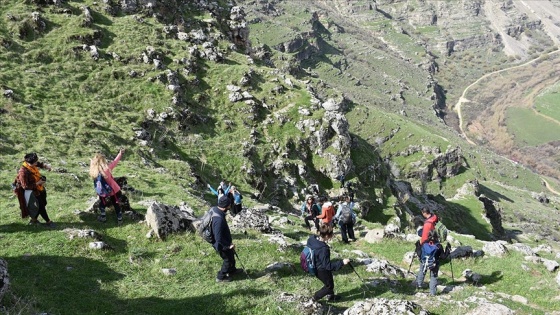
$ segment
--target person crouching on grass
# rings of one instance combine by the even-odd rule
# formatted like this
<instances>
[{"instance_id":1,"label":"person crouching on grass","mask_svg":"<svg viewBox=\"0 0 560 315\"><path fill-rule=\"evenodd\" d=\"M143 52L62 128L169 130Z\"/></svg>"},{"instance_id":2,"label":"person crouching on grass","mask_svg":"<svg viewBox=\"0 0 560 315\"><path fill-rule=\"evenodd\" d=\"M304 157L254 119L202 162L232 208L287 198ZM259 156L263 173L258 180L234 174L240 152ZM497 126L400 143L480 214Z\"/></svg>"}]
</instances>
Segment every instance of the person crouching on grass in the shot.
<instances>
[{"instance_id":1,"label":"person crouching on grass","mask_svg":"<svg viewBox=\"0 0 560 315\"><path fill-rule=\"evenodd\" d=\"M330 249L327 243L334 236L332 225L322 224L319 227L319 236L311 235L307 241L307 245L313 252L313 257L317 271L316 277L325 285L320 290L315 293L312 299L315 302L327 296L328 301L336 301L340 299L340 296L334 294L334 281L332 272L340 269L345 265L346 265L351 261L348 259L344 259L341 261L332 262L330 258Z\"/></svg>"}]
</instances>

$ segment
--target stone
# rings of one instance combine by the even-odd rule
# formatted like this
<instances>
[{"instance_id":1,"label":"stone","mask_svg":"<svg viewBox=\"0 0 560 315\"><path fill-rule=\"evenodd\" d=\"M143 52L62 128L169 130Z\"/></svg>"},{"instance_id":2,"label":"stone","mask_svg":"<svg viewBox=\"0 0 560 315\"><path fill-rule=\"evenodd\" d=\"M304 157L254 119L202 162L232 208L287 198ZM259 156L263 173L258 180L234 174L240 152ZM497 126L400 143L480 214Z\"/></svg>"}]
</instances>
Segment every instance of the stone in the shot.
<instances>
[{"instance_id":1,"label":"stone","mask_svg":"<svg viewBox=\"0 0 560 315\"><path fill-rule=\"evenodd\" d=\"M495 303L484 302L477 307L473 310L465 314L468 315L486 315L490 314L495 315L513 315L516 313L504 305L503 305Z\"/></svg>"},{"instance_id":2,"label":"stone","mask_svg":"<svg viewBox=\"0 0 560 315\"><path fill-rule=\"evenodd\" d=\"M342 103L335 100L331 98L330 97L327 101L322 104L322 106L325 110L330 111L340 111L340 110L342 107Z\"/></svg>"},{"instance_id":3,"label":"stone","mask_svg":"<svg viewBox=\"0 0 560 315\"><path fill-rule=\"evenodd\" d=\"M97 249L97 250L106 248L107 246L104 242L100 241L95 241L97 242L90 242L89 244L89 248L92 249Z\"/></svg>"},{"instance_id":4,"label":"stone","mask_svg":"<svg viewBox=\"0 0 560 315\"><path fill-rule=\"evenodd\" d=\"M516 243L507 245L506 244L506 248L509 250L514 250L520 252L526 256L531 256L535 255L535 253L531 248L531 247L525 244L521 243Z\"/></svg>"},{"instance_id":5,"label":"stone","mask_svg":"<svg viewBox=\"0 0 560 315\"><path fill-rule=\"evenodd\" d=\"M235 229L241 229L248 228L257 230L264 233L268 233L273 232L267 215L263 211L255 209L248 208L243 210L234 217L231 226Z\"/></svg>"},{"instance_id":6,"label":"stone","mask_svg":"<svg viewBox=\"0 0 560 315\"><path fill-rule=\"evenodd\" d=\"M173 233L178 233L188 231L195 231L195 220L198 224L198 219L191 213L185 210L181 210L179 207L166 205L158 202L154 202L148 206L145 219L148 226L153 230L155 235L160 239L164 239L169 235Z\"/></svg>"},{"instance_id":7,"label":"stone","mask_svg":"<svg viewBox=\"0 0 560 315\"><path fill-rule=\"evenodd\" d=\"M560 288L560 270L557 274L556 279L555 277L556 282Z\"/></svg>"},{"instance_id":8,"label":"stone","mask_svg":"<svg viewBox=\"0 0 560 315\"><path fill-rule=\"evenodd\" d=\"M484 246L483 246L482 250L489 255L495 257L502 257L508 253L507 249L502 243L498 242L484 242Z\"/></svg>"},{"instance_id":9,"label":"stone","mask_svg":"<svg viewBox=\"0 0 560 315\"><path fill-rule=\"evenodd\" d=\"M162 268L162 273L167 276L171 276L176 274L177 272L178 271L174 268Z\"/></svg>"},{"instance_id":10,"label":"stone","mask_svg":"<svg viewBox=\"0 0 560 315\"><path fill-rule=\"evenodd\" d=\"M552 272L556 271L559 267L559 263L554 260L551 260L542 258L541 261L548 271Z\"/></svg>"},{"instance_id":11,"label":"stone","mask_svg":"<svg viewBox=\"0 0 560 315\"><path fill-rule=\"evenodd\" d=\"M406 270L404 270L397 266L389 264L387 260L381 260L374 258L372 258L367 260L369 262L366 266L366 271L370 272L381 273L386 276L390 277L393 276L397 276L404 279Z\"/></svg>"},{"instance_id":12,"label":"stone","mask_svg":"<svg viewBox=\"0 0 560 315\"><path fill-rule=\"evenodd\" d=\"M265 270L267 272L273 272L281 270L288 270L292 271L294 270L294 266L292 263L284 262L274 262L266 267Z\"/></svg>"},{"instance_id":13,"label":"stone","mask_svg":"<svg viewBox=\"0 0 560 315\"><path fill-rule=\"evenodd\" d=\"M366 236L365 234L364 240L369 243L379 243L382 241L384 233L384 230L382 229L373 229L368 231L367 230Z\"/></svg>"},{"instance_id":14,"label":"stone","mask_svg":"<svg viewBox=\"0 0 560 315\"><path fill-rule=\"evenodd\" d=\"M363 301L359 301L343 312L344 315L358 315L399 314L413 314L426 315L430 313L421 306L411 301L403 300L394 300L383 298L376 298L370 299L368 298Z\"/></svg>"},{"instance_id":15,"label":"stone","mask_svg":"<svg viewBox=\"0 0 560 315\"><path fill-rule=\"evenodd\" d=\"M3 298L10 288L10 278L8 272L8 265L7 261L1 258L0 259L0 303L3 299Z\"/></svg>"},{"instance_id":16,"label":"stone","mask_svg":"<svg viewBox=\"0 0 560 315\"><path fill-rule=\"evenodd\" d=\"M63 230L67 235L69 239L80 238L91 238L97 240L101 240L101 236L96 231L89 229L84 229L80 230L80 229L67 228Z\"/></svg>"}]
</instances>

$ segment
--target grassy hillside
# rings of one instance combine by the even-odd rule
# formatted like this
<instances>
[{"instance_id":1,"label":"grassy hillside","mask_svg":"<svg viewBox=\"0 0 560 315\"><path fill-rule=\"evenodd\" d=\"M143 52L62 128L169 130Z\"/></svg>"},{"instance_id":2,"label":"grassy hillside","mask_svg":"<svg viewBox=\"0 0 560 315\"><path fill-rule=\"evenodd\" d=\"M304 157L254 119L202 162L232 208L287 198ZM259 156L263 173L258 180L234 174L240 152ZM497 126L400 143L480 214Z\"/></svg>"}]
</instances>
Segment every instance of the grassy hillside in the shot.
<instances>
[{"instance_id":1,"label":"grassy hillside","mask_svg":"<svg viewBox=\"0 0 560 315\"><path fill-rule=\"evenodd\" d=\"M163 1L153 8L128 13L114 9L114 2L68 1L58 6L42 1L3 1L0 10L0 126L0 257L8 262L12 289L2 302L6 314L165 314L302 314L297 302L282 302L279 297L285 292L306 299L320 288L319 281L303 274L298 265L299 251L309 235L300 218L290 214L301 198L295 191L317 182L324 194L336 195L341 184L324 171L333 161L326 155L321 155L309 144L317 137L311 129L333 131L323 120L326 111L315 103L309 85L323 98L345 95L345 117L350 127L352 168L346 177L356 185L356 198L370 213L359 221L360 239L370 228L380 228L399 217L401 230L413 232L408 211L418 215L418 203L433 200L444 207L443 220L463 244L481 248L480 240L493 240L491 225L482 217L483 205L474 195L458 193L467 181L478 180L485 196L500 204L506 230L531 246L545 242L557 248L558 231L546 222L559 217L554 196L549 204L540 204L530 193L546 191L539 178L529 170L480 148L472 147L433 114L431 92L424 87L426 70L414 65L426 56L414 53L420 45L379 21L360 31L333 16L319 16L320 25L304 24L312 15L292 7L277 19L251 25L250 38L254 46L265 44L271 48L315 27L318 34L304 46L318 48L308 59L298 61L296 54L271 50L271 61L248 57L243 48L233 46L228 30L230 8L223 0L212 10L192 1ZM256 231L233 230L241 264L248 269L250 280L239 274L230 284L215 284L214 278L221 261L210 246L192 233L174 235L163 241L145 237L149 227L127 218L123 227L118 227L110 210L107 224L97 223L95 213L84 212L95 195L88 174L89 160L98 150L113 158L121 147L127 150L113 174L128 177L128 184L136 190L128 195L134 210L145 214L147 201L154 200L175 206L184 201L200 216L216 199L205 186L226 179L240 188L246 206L268 203L278 205L281 212L269 212L270 217L286 217L293 223L274 227L286 237L289 245L284 251ZM539 314L559 308L556 286L542 265L531 265L528 271L520 268L522 257L514 253L504 258L487 257L453 262L457 290L433 304L427 296L413 293L408 279L392 278L368 272L359 264L355 270L371 285L367 293L350 268L344 268L335 277L337 290L345 300L325 307L338 314L366 296L414 300L436 314L463 313L474 304L464 300L470 296L485 296L485 291L460 279L459 273L468 267L483 275L485 290L526 296L531 303L503 302L520 314ZM9 187L26 153L33 151L54 167L47 175L48 213L59 227L29 226L19 216L18 204ZM346 247L337 239L332 244L334 258L359 258L354 249L407 269L403 257L414 245L389 238L376 245L361 240ZM457 176L424 182L410 175L431 162L437 154L417 151L407 156L401 153L415 146L438 148L442 153L459 145L465 162ZM186 33L201 29L224 59L217 62L194 56L190 49L205 50L203 44L180 40L166 31L173 24ZM87 248L91 239L68 239L65 228L95 229L113 249L98 251ZM379 42L367 56L370 47L351 44L372 32L385 31L388 44ZM254 102L230 102L228 85L237 85L252 95ZM411 198L395 195L391 185L396 181L409 182L413 189ZM355 57L370 60L380 75L371 76L363 64L345 63ZM278 272L264 271L273 262L288 262L294 266ZM441 277L442 284L453 284L447 265ZM407 102L385 101L401 92ZM303 120L314 121L313 128L298 128ZM176 268L176 275L164 276L161 269ZM86 24L85 5L94 19ZM180 89L170 87L175 73ZM340 154L332 145L325 150L332 155ZM245 75L251 78L246 85L239 83ZM477 240L456 233L476 235ZM353 76L340 75L352 69ZM437 32L428 28L423 33Z\"/></svg>"}]
</instances>

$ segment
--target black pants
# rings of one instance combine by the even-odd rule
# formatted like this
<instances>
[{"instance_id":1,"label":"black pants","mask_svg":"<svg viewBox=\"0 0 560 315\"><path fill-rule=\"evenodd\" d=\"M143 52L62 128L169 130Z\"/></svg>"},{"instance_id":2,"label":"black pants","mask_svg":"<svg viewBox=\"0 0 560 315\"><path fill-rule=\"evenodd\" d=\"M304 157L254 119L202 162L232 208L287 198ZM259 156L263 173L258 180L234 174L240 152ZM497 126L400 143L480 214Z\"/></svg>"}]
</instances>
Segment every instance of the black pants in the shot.
<instances>
[{"instance_id":1,"label":"black pants","mask_svg":"<svg viewBox=\"0 0 560 315\"><path fill-rule=\"evenodd\" d=\"M352 239L356 239L355 238L353 227L353 222L345 224L346 223L340 223L341 233L342 239L344 242L348 242L348 238Z\"/></svg>"},{"instance_id":2,"label":"black pants","mask_svg":"<svg viewBox=\"0 0 560 315\"><path fill-rule=\"evenodd\" d=\"M223 261L221 269L218 271L217 275L217 279L221 280L228 277L228 273L235 271L236 269L235 255L233 250L229 249L224 249L226 250L218 251L218 252Z\"/></svg>"},{"instance_id":3,"label":"black pants","mask_svg":"<svg viewBox=\"0 0 560 315\"><path fill-rule=\"evenodd\" d=\"M120 195L120 190L118 193L108 197L103 197L99 196L100 201L99 208L101 216L106 216L106 198L109 198L114 207L115 211L116 214L118 219L122 218L121 209L120 205L119 204L119 199L116 195Z\"/></svg>"},{"instance_id":4,"label":"black pants","mask_svg":"<svg viewBox=\"0 0 560 315\"><path fill-rule=\"evenodd\" d=\"M332 271L322 270L317 270L317 274L316 277L323 282L324 286L318 291L314 294L313 298L316 300L320 300L322 298L327 295L334 295L334 281Z\"/></svg>"},{"instance_id":5,"label":"black pants","mask_svg":"<svg viewBox=\"0 0 560 315\"><path fill-rule=\"evenodd\" d=\"M241 212L242 208L242 204L241 203L239 204L234 204L232 208L232 215L234 215L234 216Z\"/></svg>"},{"instance_id":6,"label":"black pants","mask_svg":"<svg viewBox=\"0 0 560 315\"><path fill-rule=\"evenodd\" d=\"M304 218L305 223L308 229L312 228L310 226L310 225L309 221L313 221L318 232L319 228L319 220L314 217L313 215L309 215Z\"/></svg>"},{"instance_id":7,"label":"black pants","mask_svg":"<svg viewBox=\"0 0 560 315\"><path fill-rule=\"evenodd\" d=\"M46 189L45 189L38 195L40 196L36 196L39 208L38 215L39 215L43 218L46 223L50 222L50 219L46 211L47 200L47 196ZM37 217L31 219L37 220Z\"/></svg>"}]
</instances>

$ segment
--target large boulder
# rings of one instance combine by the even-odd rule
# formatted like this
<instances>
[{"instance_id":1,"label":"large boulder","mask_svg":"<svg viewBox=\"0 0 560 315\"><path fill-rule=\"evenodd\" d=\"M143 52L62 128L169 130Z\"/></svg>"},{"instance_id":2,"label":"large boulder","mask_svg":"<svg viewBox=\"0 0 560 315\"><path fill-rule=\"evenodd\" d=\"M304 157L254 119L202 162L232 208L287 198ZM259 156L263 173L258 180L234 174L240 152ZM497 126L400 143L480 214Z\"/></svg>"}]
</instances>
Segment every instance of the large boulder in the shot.
<instances>
[{"instance_id":1,"label":"large boulder","mask_svg":"<svg viewBox=\"0 0 560 315\"><path fill-rule=\"evenodd\" d=\"M384 234L384 229L374 229L367 231L366 236L365 234L364 240L369 243L378 243L382 242Z\"/></svg>"},{"instance_id":2,"label":"large boulder","mask_svg":"<svg viewBox=\"0 0 560 315\"><path fill-rule=\"evenodd\" d=\"M168 235L173 233L184 232L188 230L194 231L193 221L197 220L190 208L186 207L169 206L158 202L154 202L148 206L146 217L146 223L160 239L165 239Z\"/></svg>"},{"instance_id":3,"label":"large boulder","mask_svg":"<svg viewBox=\"0 0 560 315\"><path fill-rule=\"evenodd\" d=\"M413 302L404 300L391 300L383 298L374 298L358 302L342 313L345 315L371 315L384 314L388 315L393 314L413 314L426 315L431 314L419 305Z\"/></svg>"},{"instance_id":4,"label":"large boulder","mask_svg":"<svg viewBox=\"0 0 560 315\"><path fill-rule=\"evenodd\" d=\"M246 208L248 209L244 209L233 218L232 228L239 229L243 229L248 228L257 230L261 232L268 233L272 232L272 229L269 220L268 216L262 210L252 209Z\"/></svg>"},{"instance_id":5,"label":"large boulder","mask_svg":"<svg viewBox=\"0 0 560 315\"><path fill-rule=\"evenodd\" d=\"M506 245L506 248L509 250L514 250L520 252L526 256L533 256L536 254L535 253L530 246L522 243L516 243L512 244Z\"/></svg>"},{"instance_id":6,"label":"large boulder","mask_svg":"<svg viewBox=\"0 0 560 315\"><path fill-rule=\"evenodd\" d=\"M5 260L0 258L0 302L1 302L4 296L9 289L10 287L10 280L8 272L8 264Z\"/></svg>"}]
</instances>

